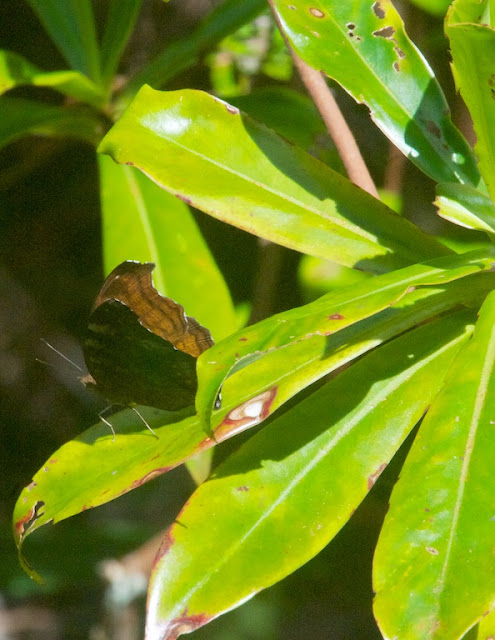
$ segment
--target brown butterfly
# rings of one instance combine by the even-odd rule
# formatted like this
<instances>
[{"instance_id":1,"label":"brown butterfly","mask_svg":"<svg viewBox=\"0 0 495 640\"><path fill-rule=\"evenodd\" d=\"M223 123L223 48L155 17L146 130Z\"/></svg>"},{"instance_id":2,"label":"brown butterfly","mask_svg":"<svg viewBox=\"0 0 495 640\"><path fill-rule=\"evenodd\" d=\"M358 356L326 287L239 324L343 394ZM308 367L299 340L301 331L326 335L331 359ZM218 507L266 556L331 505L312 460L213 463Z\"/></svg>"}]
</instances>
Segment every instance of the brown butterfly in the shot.
<instances>
[{"instance_id":1,"label":"brown butterfly","mask_svg":"<svg viewBox=\"0 0 495 640\"><path fill-rule=\"evenodd\" d=\"M197 387L196 360L199 355L214 344L210 332L193 318L186 315L182 306L171 299L161 295L153 285L151 275L155 264L126 261L117 266L107 278L98 294L91 313L83 346L84 355L89 374L82 380L86 385L95 387L98 392L112 403L132 406L137 404L174 411L193 405Z\"/></svg>"}]
</instances>

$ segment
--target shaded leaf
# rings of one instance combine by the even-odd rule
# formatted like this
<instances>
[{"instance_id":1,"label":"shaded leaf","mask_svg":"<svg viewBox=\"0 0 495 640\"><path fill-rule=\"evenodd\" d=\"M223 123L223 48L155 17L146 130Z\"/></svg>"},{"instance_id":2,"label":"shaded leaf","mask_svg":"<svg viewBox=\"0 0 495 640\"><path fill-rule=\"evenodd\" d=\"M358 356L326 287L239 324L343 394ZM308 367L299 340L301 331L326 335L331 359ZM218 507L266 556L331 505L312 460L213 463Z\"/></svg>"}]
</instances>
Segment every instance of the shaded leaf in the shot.
<instances>
[{"instance_id":1,"label":"shaded leaf","mask_svg":"<svg viewBox=\"0 0 495 640\"><path fill-rule=\"evenodd\" d=\"M86 141L96 146L101 139L104 129L102 122L93 112L80 108L66 108L51 106L38 102L3 96L0 100L0 148L19 137L30 134L49 136L75 137Z\"/></svg>"},{"instance_id":2,"label":"shaded leaf","mask_svg":"<svg viewBox=\"0 0 495 640\"><path fill-rule=\"evenodd\" d=\"M493 495L493 464L495 445L493 421L495 408L495 295L491 292L482 307L473 338L460 351L440 393L434 402L420 429L393 493L391 503L377 548L374 567L375 613L385 638L399 637L405 640L456 640L493 608L495 597L495 559L493 552L495 501Z\"/></svg>"},{"instance_id":3,"label":"shaded leaf","mask_svg":"<svg viewBox=\"0 0 495 640\"><path fill-rule=\"evenodd\" d=\"M144 84L149 84L157 88L164 86L172 77L196 63L203 54L210 50L225 37L256 17L266 6L265 0L244 0L240 3L236 0L225 0L213 9L190 34L171 44L160 54L131 79L128 85L124 90L120 99L120 108L124 108Z\"/></svg>"},{"instance_id":4,"label":"shaded leaf","mask_svg":"<svg viewBox=\"0 0 495 640\"><path fill-rule=\"evenodd\" d=\"M26 0L39 17L43 25L57 47L73 69L80 71L97 83L100 81L100 56L95 27L91 0L65 0L61 2L57 0Z\"/></svg>"},{"instance_id":5,"label":"shaded leaf","mask_svg":"<svg viewBox=\"0 0 495 640\"><path fill-rule=\"evenodd\" d=\"M430 177L439 182L459 182L478 185L479 176L470 147L451 121L448 106L442 91L425 59L406 34L402 20L390 0L355 0L341 1L301 0L290 5L284 0L273 0L283 28L297 54L309 64L337 81L356 101L367 105L376 124L399 149Z\"/></svg>"},{"instance_id":6,"label":"shaded leaf","mask_svg":"<svg viewBox=\"0 0 495 640\"><path fill-rule=\"evenodd\" d=\"M212 478L197 489L167 534L156 560L150 583L146 640L172 638L193 630L232 608L289 574L319 552L345 524L426 408L440 386L445 371L461 344L467 338L466 326L472 319L472 313L460 312L417 329L375 351L265 427L217 469Z\"/></svg>"},{"instance_id":7,"label":"shaded leaf","mask_svg":"<svg viewBox=\"0 0 495 640\"><path fill-rule=\"evenodd\" d=\"M380 272L447 253L444 247L345 178L222 101L199 91L158 92L144 86L125 113L105 137L98 149L122 164L134 164L162 187L209 214L252 233L291 248L349 266Z\"/></svg>"},{"instance_id":8,"label":"shaded leaf","mask_svg":"<svg viewBox=\"0 0 495 640\"><path fill-rule=\"evenodd\" d=\"M66 95L99 108L104 104L104 96L100 89L88 78L78 71L55 71L47 72L40 69L18 54L10 51L0 50L0 94L5 92L17 86L29 84L35 86L41 86L53 88Z\"/></svg>"},{"instance_id":9,"label":"shaded leaf","mask_svg":"<svg viewBox=\"0 0 495 640\"><path fill-rule=\"evenodd\" d=\"M101 46L102 81L104 85L110 84L114 75L117 71L120 59L132 31L141 7L142 0L111 0L108 12L103 36Z\"/></svg>"}]
</instances>

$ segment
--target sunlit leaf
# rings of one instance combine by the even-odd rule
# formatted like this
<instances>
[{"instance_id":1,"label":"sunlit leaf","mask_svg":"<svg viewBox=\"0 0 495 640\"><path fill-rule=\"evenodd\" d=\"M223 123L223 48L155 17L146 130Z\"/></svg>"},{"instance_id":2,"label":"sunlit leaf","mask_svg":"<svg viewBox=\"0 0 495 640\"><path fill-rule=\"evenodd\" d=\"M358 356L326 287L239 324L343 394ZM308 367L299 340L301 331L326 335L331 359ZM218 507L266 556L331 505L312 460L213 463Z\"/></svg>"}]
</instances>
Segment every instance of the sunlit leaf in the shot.
<instances>
[{"instance_id":1,"label":"sunlit leaf","mask_svg":"<svg viewBox=\"0 0 495 640\"><path fill-rule=\"evenodd\" d=\"M476 2L469 0L456 0L447 15L445 29L450 41L451 54L453 59L452 68L457 86L470 112L477 136L476 153L479 159L479 167L492 198L495 198L495 175L494 171L495 161L495 75L493 64L495 53L495 29L483 18L483 11L488 9L489 5L488 1Z\"/></svg>"},{"instance_id":2,"label":"sunlit leaf","mask_svg":"<svg viewBox=\"0 0 495 640\"><path fill-rule=\"evenodd\" d=\"M423 422L394 491L375 556L374 576L375 614L385 638L399 637L405 640L454 640L461 637L476 622L493 609L495 598L495 560L493 549L495 502L493 492L493 461L495 454L495 440L493 436L493 420L495 408L495 295L491 293L482 307L473 338L461 349L443 387Z\"/></svg>"},{"instance_id":3,"label":"sunlit leaf","mask_svg":"<svg viewBox=\"0 0 495 640\"><path fill-rule=\"evenodd\" d=\"M436 188L436 196L435 204L438 208L438 212L440 216L460 226L470 229L484 231L492 238L495 234L495 208L490 198L476 189L467 185L462 185L454 183L440 183Z\"/></svg>"},{"instance_id":4,"label":"sunlit leaf","mask_svg":"<svg viewBox=\"0 0 495 640\"><path fill-rule=\"evenodd\" d=\"M191 631L232 608L289 574L319 552L345 524L431 401L441 384L444 372L467 335L466 325L473 317L472 313L461 312L426 325L376 350L268 425L217 469L212 478L196 490L167 534L155 563L150 583L146 640L168 639Z\"/></svg>"},{"instance_id":5,"label":"sunlit leaf","mask_svg":"<svg viewBox=\"0 0 495 640\"><path fill-rule=\"evenodd\" d=\"M374 272L380 272L447 253L444 247L345 178L231 106L205 93L191 90L162 92L143 87L125 113L104 138L98 151L111 155L120 164L133 164L168 191L209 214L252 233L299 251Z\"/></svg>"},{"instance_id":6,"label":"sunlit leaf","mask_svg":"<svg viewBox=\"0 0 495 640\"><path fill-rule=\"evenodd\" d=\"M406 34L402 20L390 0L350 0L343 2L336 0L301 0L292 4L282 0L273 0L283 28L296 52L309 64L339 82L355 100L368 106L374 121L396 146L426 173L437 181L459 182L477 185L479 176L470 147L457 129L452 124L444 95L425 59Z\"/></svg>"},{"instance_id":7,"label":"sunlit leaf","mask_svg":"<svg viewBox=\"0 0 495 640\"><path fill-rule=\"evenodd\" d=\"M256 394L275 389L266 408L260 404L260 417L264 418L292 395L323 375L412 325L402 326L402 315L414 314L407 321L419 322L459 303L468 292L474 292L481 284L483 297L491 285L492 279L466 285L461 279L482 270L490 270L493 263L493 251L472 252L470 260L466 255L439 259L366 280L353 286L332 292L307 305L278 314L238 332L214 346L198 358L198 388L196 406L207 432L217 428L241 427L242 420L236 425L230 416L221 411L212 419L212 412L218 393L227 377L245 367L262 366L258 361L267 358L265 373L254 375ZM459 289L450 289L437 299L438 288L460 277ZM384 321L391 334L380 327L381 317L377 314L386 310ZM252 390L249 384L244 384L246 394L241 400L247 401ZM428 300L429 293L420 288L425 285L433 286L432 299ZM340 332L356 324L356 335ZM357 324L375 315L372 326ZM289 376L288 388L282 386L279 377ZM254 415L249 425L255 424ZM253 398L253 405L259 402Z\"/></svg>"}]
</instances>

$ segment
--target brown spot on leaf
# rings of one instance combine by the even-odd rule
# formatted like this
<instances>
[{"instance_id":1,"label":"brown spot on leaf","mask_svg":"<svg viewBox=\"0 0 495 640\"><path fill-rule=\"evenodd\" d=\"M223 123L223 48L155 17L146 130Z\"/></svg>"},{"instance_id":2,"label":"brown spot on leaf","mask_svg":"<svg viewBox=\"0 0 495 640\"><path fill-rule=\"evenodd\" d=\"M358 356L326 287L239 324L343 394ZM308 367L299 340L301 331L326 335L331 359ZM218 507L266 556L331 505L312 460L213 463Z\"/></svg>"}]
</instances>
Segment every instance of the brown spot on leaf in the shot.
<instances>
[{"instance_id":1,"label":"brown spot on leaf","mask_svg":"<svg viewBox=\"0 0 495 640\"><path fill-rule=\"evenodd\" d=\"M426 551L432 555L439 555L439 551L435 548L433 547L426 547Z\"/></svg>"},{"instance_id":2,"label":"brown spot on leaf","mask_svg":"<svg viewBox=\"0 0 495 640\"><path fill-rule=\"evenodd\" d=\"M387 26L375 31L373 31L373 36L378 37L382 37L386 39L390 39L394 36L395 32L395 28L392 26Z\"/></svg>"},{"instance_id":3,"label":"brown spot on leaf","mask_svg":"<svg viewBox=\"0 0 495 640\"><path fill-rule=\"evenodd\" d=\"M489 78L488 81L489 86L493 87L494 85L495 87L495 74L492 73Z\"/></svg>"},{"instance_id":4,"label":"brown spot on leaf","mask_svg":"<svg viewBox=\"0 0 495 640\"><path fill-rule=\"evenodd\" d=\"M244 485L239 487L238 486L237 491L245 492L248 492L250 488Z\"/></svg>"},{"instance_id":5,"label":"brown spot on leaf","mask_svg":"<svg viewBox=\"0 0 495 640\"><path fill-rule=\"evenodd\" d=\"M309 11L311 14L312 15L317 18L321 18L325 17L325 13L319 9L315 8L310 8Z\"/></svg>"},{"instance_id":6,"label":"brown spot on leaf","mask_svg":"<svg viewBox=\"0 0 495 640\"><path fill-rule=\"evenodd\" d=\"M227 103L225 105L228 112L234 115L238 115L239 113L239 109L238 109L232 105L231 105Z\"/></svg>"},{"instance_id":7,"label":"brown spot on leaf","mask_svg":"<svg viewBox=\"0 0 495 640\"><path fill-rule=\"evenodd\" d=\"M165 534L161 542L157 553L154 562L154 567L162 557L167 554L169 550L175 541L172 532L172 527L170 527Z\"/></svg>"},{"instance_id":8,"label":"brown spot on leaf","mask_svg":"<svg viewBox=\"0 0 495 640\"><path fill-rule=\"evenodd\" d=\"M243 337L239 338L239 341L242 342L246 342L247 340L247 338L246 337Z\"/></svg>"},{"instance_id":9,"label":"brown spot on leaf","mask_svg":"<svg viewBox=\"0 0 495 640\"><path fill-rule=\"evenodd\" d=\"M44 501L37 501L29 511L21 518L15 523L14 528L19 539L21 539L26 532L26 531L30 529L34 524L44 513L40 510L44 507L45 503Z\"/></svg>"},{"instance_id":10,"label":"brown spot on leaf","mask_svg":"<svg viewBox=\"0 0 495 640\"><path fill-rule=\"evenodd\" d=\"M383 8L381 6L380 2L376 1L372 6L372 9L375 15L380 19L384 19L385 17L385 12Z\"/></svg>"},{"instance_id":11,"label":"brown spot on leaf","mask_svg":"<svg viewBox=\"0 0 495 640\"><path fill-rule=\"evenodd\" d=\"M394 50L400 59L405 59L406 55L404 51L397 45L394 48Z\"/></svg>"},{"instance_id":12,"label":"brown spot on leaf","mask_svg":"<svg viewBox=\"0 0 495 640\"><path fill-rule=\"evenodd\" d=\"M140 486L158 476L169 471L173 467L161 467L151 471L141 478L134 481L129 488L129 490L136 488Z\"/></svg>"},{"instance_id":13,"label":"brown spot on leaf","mask_svg":"<svg viewBox=\"0 0 495 640\"><path fill-rule=\"evenodd\" d=\"M273 387L246 401L230 411L224 418L222 422L215 430L214 435L217 440L220 441L237 434L246 429L258 424L268 417L270 413L270 408L277 393L278 387Z\"/></svg>"},{"instance_id":14,"label":"brown spot on leaf","mask_svg":"<svg viewBox=\"0 0 495 640\"><path fill-rule=\"evenodd\" d=\"M26 488L27 491L29 492L33 490L37 485L38 484L34 481L32 481Z\"/></svg>"},{"instance_id":15,"label":"brown spot on leaf","mask_svg":"<svg viewBox=\"0 0 495 640\"><path fill-rule=\"evenodd\" d=\"M211 621L211 617L205 614L187 615L187 608L183 614L172 621L165 628L161 627L154 631L150 629L150 636L155 637L165 638L168 640L175 640L179 635L190 633Z\"/></svg>"},{"instance_id":16,"label":"brown spot on leaf","mask_svg":"<svg viewBox=\"0 0 495 640\"><path fill-rule=\"evenodd\" d=\"M356 27L356 25L354 23L350 22L346 24L347 29L351 31L355 29Z\"/></svg>"},{"instance_id":17,"label":"brown spot on leaf","mask_svg":"<svg viewBox=\"0 0 495 640\"><path fill-rule=\"evenodd\" d=\"M387 463L382 463L375 472L371 474L368 478L368 490L371 490L378 478L386 467L387 467Z\"/></svg>"},{"instance_id":18,"label":"brown spot on leaf","mask_svg":"<svg viewBox=\"0 0 495 640\"><path fill-rule=\"evenodd\" d=\"M439 127L432 121L427 121L426 125L429 132L437 138L439 139L441 136L441 131Z\"/></svg>"},{"instance_id":19,"label":"brown spot on leaf","mask_svg":"<svg viewBox=\"0 0 495 640\"><path fill-rule=\"evenodd\" d=\"M175 196L187 204L193 206L192 199L179 193L175 193Z\"/></svg>"},{"instance_id":20,"label":"brown spot on leaf","mask_svg":"<svg viewBox=\"0 0 495 640\"><path fill-rule=\"evenodd\" d=\"M288 5L288 9L291 10L296 10L296 7L293 5Z\"/></svg>"},{"instance_id":21,"label":"brown spot on leaf","mask_svg":"<svg viewBox=\"0 0 495 640\"><path fill-rule=\"evenodd\" d=\"M396 72L400 72L400 65L398 61L394 61L393 66L393 67Z\"/></svg>"},{"instance_id":22,"label":"brown spot on leaf","mask_svg":"<svg viewBox=\"0 0 495 640\"><path fill-rule=\"evenodd\" d=\"M493 99L495 99L495 91L492 87L492 89L490 89L491 93L492 100Z\"/></svg>"},{"instance_id":23,"label":"brown spot on leaf","mask_svg":"<svg viewBox=\"0 0 495 640\"><path fill-rule=\"evenodd\" d=\"M338 313L335 313L329 316L328 317L329 320L343 320L344 318L344 316Z\"/></svg>"}]
</instances>

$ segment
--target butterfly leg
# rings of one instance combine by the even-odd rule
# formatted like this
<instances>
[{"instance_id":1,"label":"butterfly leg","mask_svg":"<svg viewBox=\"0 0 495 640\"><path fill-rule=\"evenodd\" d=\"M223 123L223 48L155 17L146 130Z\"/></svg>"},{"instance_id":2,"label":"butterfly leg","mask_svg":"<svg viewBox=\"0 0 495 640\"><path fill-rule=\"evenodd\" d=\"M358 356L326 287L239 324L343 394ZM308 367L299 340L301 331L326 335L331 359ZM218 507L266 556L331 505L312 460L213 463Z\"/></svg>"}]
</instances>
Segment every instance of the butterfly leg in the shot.
<instances>
[{"instance_id":1,"label":"butterfly leg","mask_svg":"<svg viewBox=\"0 0 495 640\"><path fill-rule=\"evenodd\" d=\"M158 436L153 430L143 416L137 409L135 406L131 406L131 408L139 417L147 428L152 434L155 438L159 438Z\"/></svg>"},{"instance_id":2,"label":"butterfly leg","mask_svg":"<svg viewBox=\"0 0 495 640\"><path fill-rule=\"evenodd\" d=\"M110 405L103 409L98 415L101 421L105 424L111 429L113 436L113 442L115 442L116 435L115 432L113 425L105 418L103 414L113 407L113 405Z\"/></svg>"}]
</instances>

